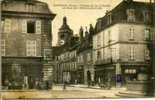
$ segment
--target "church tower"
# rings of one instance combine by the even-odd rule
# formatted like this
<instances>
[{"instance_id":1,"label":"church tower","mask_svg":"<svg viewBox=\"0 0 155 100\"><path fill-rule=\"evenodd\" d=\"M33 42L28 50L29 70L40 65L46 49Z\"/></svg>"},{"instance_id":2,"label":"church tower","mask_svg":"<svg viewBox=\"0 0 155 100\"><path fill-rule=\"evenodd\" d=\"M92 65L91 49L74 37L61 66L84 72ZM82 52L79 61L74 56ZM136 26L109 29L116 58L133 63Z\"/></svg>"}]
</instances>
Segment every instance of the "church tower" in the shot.
<instances>
[{"instance_id":1,"label":"church tower","mask_svg":"<svg viewBox=\"0 0 155 100\"><path fill-rule=\"evenodd\" d=\"M65 16L63 19L63 23L61 27L59 28L58 37L58 44L59 46L69 43L67 42L70 38L71 37L73 36L73 32L72 29L70 29L69 25L67 23L67 19Z\"/></svg>"}]
</instances>

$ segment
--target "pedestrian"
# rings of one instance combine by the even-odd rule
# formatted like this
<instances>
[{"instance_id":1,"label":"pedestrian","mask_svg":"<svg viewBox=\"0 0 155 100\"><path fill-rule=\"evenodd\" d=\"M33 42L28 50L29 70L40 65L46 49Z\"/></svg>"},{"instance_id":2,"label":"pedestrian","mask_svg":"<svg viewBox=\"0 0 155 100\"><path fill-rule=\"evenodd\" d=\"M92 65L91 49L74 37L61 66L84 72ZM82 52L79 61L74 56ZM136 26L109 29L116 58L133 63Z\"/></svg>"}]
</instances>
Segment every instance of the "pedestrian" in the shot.
<instances>
[{"instance_id":1,"label":"pedestrian","mask_svg":"<svg viewBox=\"0 0 155 100\"><path fill-rule=\"evenodd\" d=\"M66 89L67 82L65 81L63 86L63 90L67 90Z\"/></svg>"},{"instance_id":2,"label":"pedestrian","mask_svg":"<svg viewBox=\"0 0 155 100\"><path fill-rule=\"evenodd\" d=\"M49 87L49 83L50 82L46 81L46 88L47 90L51 87Z\"/></svg>"}]
</instances>

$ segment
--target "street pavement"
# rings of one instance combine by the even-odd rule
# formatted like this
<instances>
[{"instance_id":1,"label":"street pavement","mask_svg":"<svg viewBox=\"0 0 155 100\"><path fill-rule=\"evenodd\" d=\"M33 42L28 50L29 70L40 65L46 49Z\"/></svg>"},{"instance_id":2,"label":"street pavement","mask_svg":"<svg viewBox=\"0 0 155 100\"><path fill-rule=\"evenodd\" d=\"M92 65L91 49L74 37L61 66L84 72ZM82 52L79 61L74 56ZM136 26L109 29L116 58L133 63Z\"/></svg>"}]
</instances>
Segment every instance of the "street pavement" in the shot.
<instances>
[{"instance_id":1,"label":"street pavement","mask_svg":"<svg viewBox=\"0 0 155 100\"><path fill-rule=\"evenodd\" d=\"M63 85L55 85L52 90L15 90L3 91L2 94L2 98L119 98L119 96L114 95L120 91L124 91L126 89L122 88L113 88L109 90L105 90L98 87L89 87L86 85L71 85L67 86L65 90L63 89Z\"/></svg>"}]
</instances>

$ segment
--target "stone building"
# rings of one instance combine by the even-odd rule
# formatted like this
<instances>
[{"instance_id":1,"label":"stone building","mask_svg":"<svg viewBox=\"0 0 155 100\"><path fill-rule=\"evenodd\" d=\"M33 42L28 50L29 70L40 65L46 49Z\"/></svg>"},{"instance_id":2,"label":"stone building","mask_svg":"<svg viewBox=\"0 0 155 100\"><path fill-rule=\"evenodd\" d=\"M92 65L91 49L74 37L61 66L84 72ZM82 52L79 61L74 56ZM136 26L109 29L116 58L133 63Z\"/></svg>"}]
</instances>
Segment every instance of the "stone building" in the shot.
<instances>
[{"instance_id":1,"label":"stone building","mask_svg":"<svg viewBox=\"0 0 155 100\"><path fill-rule=\"evenodd\" d=\"M64 17L63 19L63 23L59 30L58 35L58 45L53 52L55 55L55 61L56 63L54 68L55 70L55 82L58 83L64 83L66 81L69 83L75 83L76 75L75 76L76 72L75 73L76 69L76 55L77 49L76 51L78 40L79 42L79 37L75 35L73 35L73 31L72 31L67 23L67 17Z\"/></svg>"},{"instance_id":2,"label":"stone building","mask_svg":"<svg viewBox=\"0 0 155 100\"><path fill-rule=\"evenodd\" d=\"M152 23L152 8L149 3L140 2L136 2L132 0L123 0L122 2L113 9L111 11L107 11L106 15L105 16L98 19L96 25L95 29L96 31L95 35L93 35L93 60L95 67L95 80L98 82L105 83L109 82L111 86L117 86L124 85L128 82L132 83L142 81L143 84L147 83L148 70L150 67L150 57L149 53L148 45L154 38ZM141 90L143 86L139 84L137 87L137 85L133 85L130 89L134 89Z\"/></svg>"},{"instance_id":3,"label":"stone building","mask_svg":"<svg viewBox=\"0 0 155 100\"><path fill-rule=\"evenodd\" d=\"M79 35L80 33L80 42L78 46L77 57L77 64L78 68L77 66L78 83L85 84L92 83L90 82L94 81L94 71L93 60L92 51L93 53L92 48L92 37L94 33L94 27L93 29L92 25L90 25L89 32L88 32L87 28L85 32L85 36L84 38L84 34L82 26L80 29Z\"/></svg>"},{"instance_id":4,"label":"stone building","mask_svg":"<svg viewBox=\"0 0 155 100\"><path fill-rule=\"evenodd\" d=\"M149 89L152 90L151 93L151 95L155 96L155 61L154 63L155 57L155 52L154 54L155 48L155 40L153 40L153 45L154 49L153 47L151 55L152 54L153 55L152 58L152 67L151 72L152 70L151 78L152 76L151 80L152 84L151 84ZM154 35L155 33L155 0L153 0L152 4L153 10L153 23Z\"/></svg>"},{"instance_id":5,"label":"stone building","mask_svg":"<svg viewBox=\"0 0 155 100\"><path fill-rule=\"evenodd\" d=\"M2 13L0 14L2 15L1 20L2 29L1 38L1 45L2 67L2 85L5 87L9 86L9 88L35 88L38 83L43 81L47 81L51 80L52 66L50 62L51 60L51 41L52 36L51 27L52 23L51 23L55 16L55 14L50 11L47 4L36 0L3 0L1 6Z\"/></svg>"}]
</instances>

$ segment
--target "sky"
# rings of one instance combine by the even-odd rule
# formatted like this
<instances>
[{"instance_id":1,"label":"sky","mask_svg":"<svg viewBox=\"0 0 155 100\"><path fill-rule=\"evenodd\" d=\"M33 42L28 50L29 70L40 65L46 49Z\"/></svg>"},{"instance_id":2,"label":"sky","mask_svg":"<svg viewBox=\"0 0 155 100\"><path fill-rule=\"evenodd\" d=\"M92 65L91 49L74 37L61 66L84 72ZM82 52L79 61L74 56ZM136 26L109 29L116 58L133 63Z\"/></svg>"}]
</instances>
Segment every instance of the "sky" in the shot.
<instances>
[{"instance_id":1,"label":"sky","mask_svg":"<svg viewBox=\"0 0 155 100\"><path fill-rule=\"evenodd\" d=\"M56 16L52 23L52 33L53 37L52 44L54 47L57 43L58 35L58 31L62 24L63 17L66 16L67 18L67 22L71 29L73 30L74 34L79 34L79 30L81 26L85 29L90 27L89 26L91 23L94 27L97 20L97 18L103 17L104 16L106 11L109 10L110 10L120 3L123 0L39 0L45 2L48 4L51 11L56 14ZM89 9L81 8L81 9L78 7L85 7L87 8L91 6L92 5L94 9ZM150 1L148 0L133 0L136 1ZM71 7L76 7L76 9L71 9ZM72 6L73 5L75 6ZM68 7L70 8L67 8Z\"/></svg>"}]
</instances>

